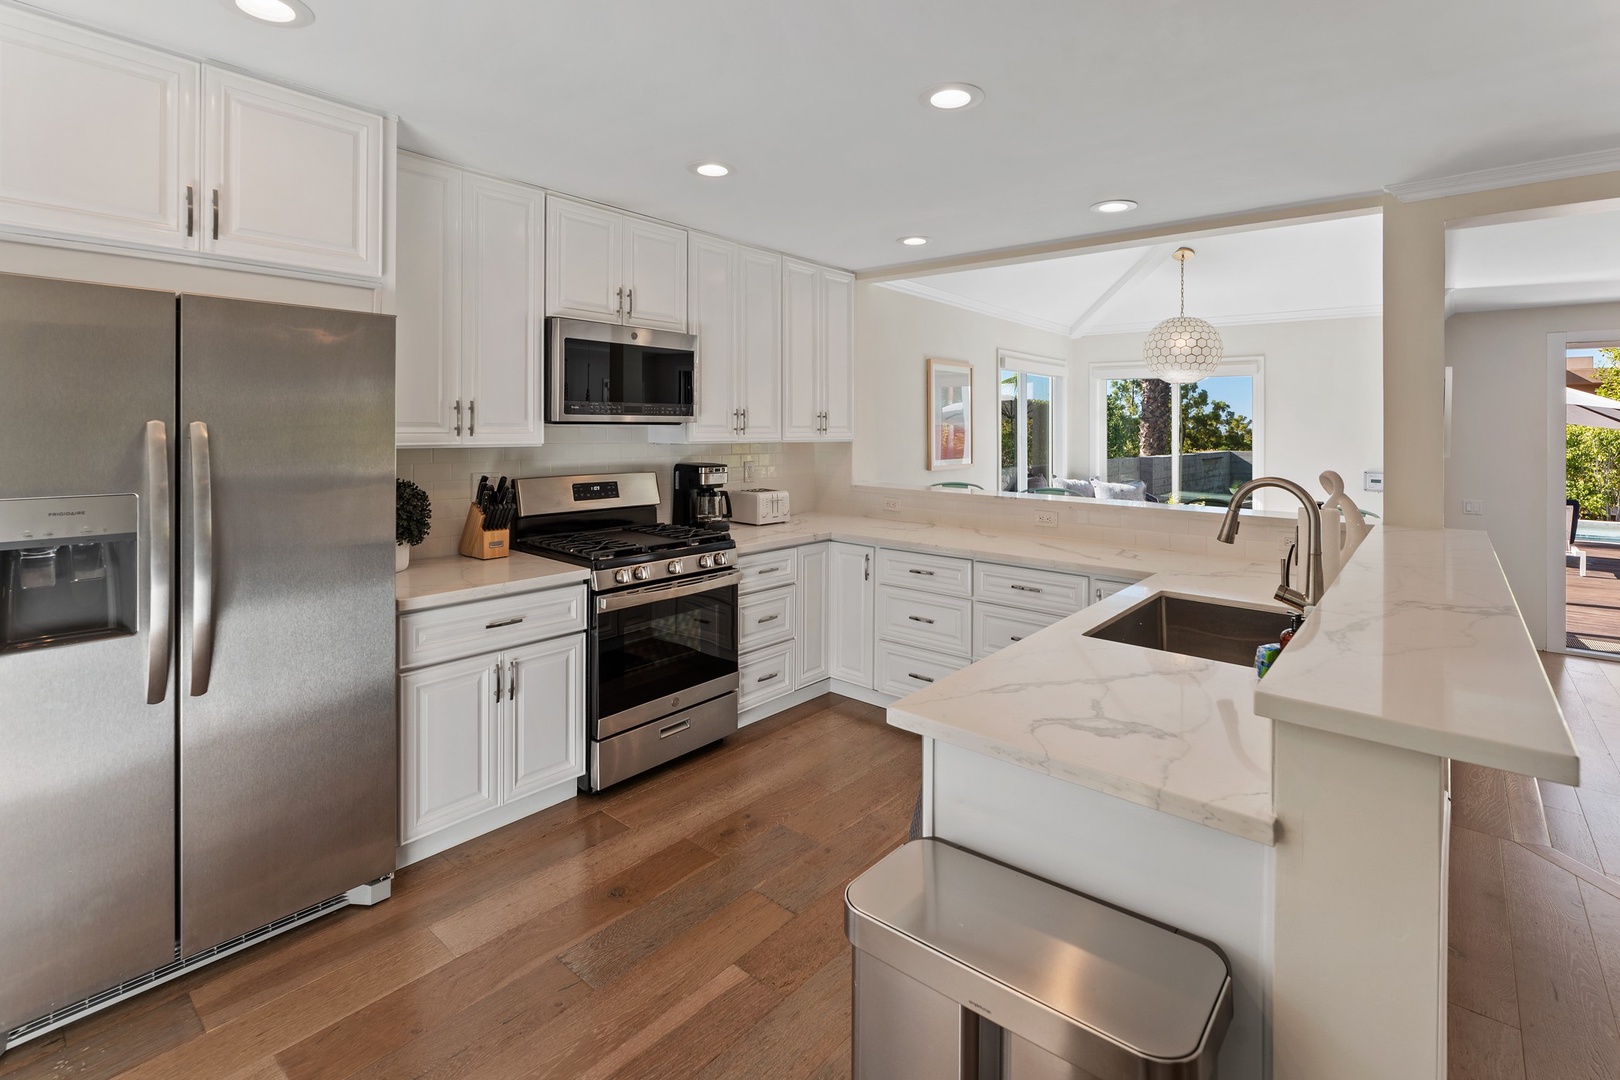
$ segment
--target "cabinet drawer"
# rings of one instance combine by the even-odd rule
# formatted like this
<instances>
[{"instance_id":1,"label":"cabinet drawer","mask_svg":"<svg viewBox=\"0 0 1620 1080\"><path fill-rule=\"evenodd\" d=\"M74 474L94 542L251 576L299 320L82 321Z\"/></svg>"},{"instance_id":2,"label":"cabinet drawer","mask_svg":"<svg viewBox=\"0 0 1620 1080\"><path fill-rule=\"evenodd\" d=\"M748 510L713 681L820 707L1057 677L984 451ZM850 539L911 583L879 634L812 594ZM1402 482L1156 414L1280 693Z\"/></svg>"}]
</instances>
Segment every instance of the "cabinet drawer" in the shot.
<instances>
[{"instance_id":1,"label":"cabinet drawer","mask_svg":"<svg viewBox=\"0 0 1620 1080\"><path fill-rule=\"evenodd\" d=\"M884 585L876 589L876 608L875 623L878 639L919 646L928 649L965 657L971 654L971 623L972 601L952 596L942 596Z\"/></svg>"},{"instance_id":2,"label":"cabinet drawer","mask_svg":"<svg viewBox=\"0 0 1620 1080\"><path fill-rule=\"evenodd\" d=\"M976 601L973 612L973 658L980 659L1012 644L1065 617L1054 613L1024 611Z\"/></svg>"},{"instance_id":3,"label":"cabinet drawer","mask_svg":"<svg viewBox=\"0 0 1620 1080\"><path fill-rule=\"evenodd\" d=\"M972 560L887 549L880 549L877 560L877 583L965 597L972 595Z\"/></svg>"},{"instance_id":4,"label":"cabinet drawer","mask_svg":"<svg viewBox=\"0 0 1620 1080\"><path fill-rule=\"evenodd\" d=\"M1091 580L1091 603L1099 602L1136 583L1126 580L1105 578L1093 576Z\"/></svg>"},{"instance_id":5,"label":"cabinet drawer","mask_svg":"<svg viewBox=\"0 0 1620 1080\"><path fill-rule=\"evenodd\" d=\"M739 557L736 563L737 569L744 573L739 585L739 595L793 583L797 576L797 549L789 549Z\"/></svg>"},{"instance_id":6,"label":"cabinet drawer","mask_svg":"<svg viewBox=\"0 0 1620 1080\"><path fill-rule=\"evenodd\" d=\"M1028 610L1067 614L1080 610L1088 604L1089 577L1028 568L985 563L976 563L974 578L974 598Z\"/></svg>"},{"instance_id":7,"label":"cabinet drawer","mask_svg":"<svg viewBox=\"0 0 1620 1080\"><path fill-rule=\"evenodd\" d=\"M967 659L935 655L885 642L879 642L875 651L875 689L883 693L901 697L922 689L968 665Z\"/></svg>"},{"instance_id":8,"label":"cabinet drawer","mask_svg":"<svg viewBox=\"0 0 1620 1080\"><path fill-rule=\"evenodd\" d=\"M513 646L579 632L586 629L586 594L583 585L568 588L534 592L402 615L399 621L399 666L403 669L483 653L492 653Z\"/></svg>"},{"instance_id":9,"label":"cabinet drawer","mask_svg":"<svg viewBox=\"0 0 1620 1080\"><path fill-rule=\"evenodd\" d=\"M790 639L795 625L795 589L787 588L758 592L743 599L739 604L738 648L740 653L747 653L757 648Z\"/></svg>"},{"instance_id":10,"label":"cabinet drawer","mask_svg":"<svg viewBox=\"0 0 1620 1080\"><path fill-rule=\"evenodd\" d=\"M739 665L739 710L746 710L792 691L794 687L792 658L793 648L790 641L778 645L758 650L741 658Z\"/></svg>"}]
</instances>

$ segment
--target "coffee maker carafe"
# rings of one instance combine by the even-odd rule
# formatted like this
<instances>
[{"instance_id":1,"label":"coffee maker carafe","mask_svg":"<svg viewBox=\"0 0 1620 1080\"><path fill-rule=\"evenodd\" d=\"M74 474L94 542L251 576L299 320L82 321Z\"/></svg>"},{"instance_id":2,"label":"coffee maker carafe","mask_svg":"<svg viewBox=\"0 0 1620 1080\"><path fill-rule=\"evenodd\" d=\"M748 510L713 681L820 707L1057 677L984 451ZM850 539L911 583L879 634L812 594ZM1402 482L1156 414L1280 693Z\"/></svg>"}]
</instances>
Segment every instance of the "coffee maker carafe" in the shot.
<instances>
[{"instance_id":1,"label":"coffee maker carafe","mask_svg":"<svg viewBox=\"0 0 1620 1080\"><path fill-rule=\"evenodd\" d=\"M732 512L729 494L722 489L728 478L727 466L722 463L677 463L674 467L674 523L721 532L728 531Z\"/></svg>"}]
</instances>

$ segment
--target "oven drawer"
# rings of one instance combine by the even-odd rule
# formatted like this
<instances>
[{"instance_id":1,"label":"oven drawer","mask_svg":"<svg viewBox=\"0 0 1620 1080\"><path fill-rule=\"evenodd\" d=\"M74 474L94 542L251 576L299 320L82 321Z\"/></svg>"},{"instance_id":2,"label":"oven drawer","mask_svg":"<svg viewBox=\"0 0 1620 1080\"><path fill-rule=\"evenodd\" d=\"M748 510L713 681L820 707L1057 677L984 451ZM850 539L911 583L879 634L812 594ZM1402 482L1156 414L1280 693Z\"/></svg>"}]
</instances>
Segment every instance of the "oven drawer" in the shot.
<instances>
[{"instance_id":1,"label":"oven drawer","mask_svg":"<svg viewBox=\"0 0 1620 1080\"><path fill-rule=\"evenodd\" d=\"M1089 601L1089 580L1087 576L1021 567L982 563L975 565L974 599L1031 610L1066 615L1084 608Z\"/></svg>"},{"instance_id":2,"label":"oven drawer","mask_svg":"<svg viewBox=\"0 0 1620 1080\"><path fill-rule=\"evenodd\" d=\"M737 731L738 697L734 691L686 710L675 712L605 740L590 742L587 781L591 790L596 791L732 734Z\"/></svg>"},{"instance_id":3,"label":"oven drawer","mask_svg":"<svg viewBox=\"0 0 1620 1080\"><path fill-rule=\"evenodd\" d=\"M968 665L967 659L941 656L880 641L876 646L874 672L875 689L882 693L902 697L925 688Z\"/></svg>"},{"instance_id":4,"label":"oven drawer","mask_svg":"<svg viewBox=\"0 0 1620 1080\"><path fill-rule=\"evenodd\" d=\"M877 580L879 584L926 590L943 594L965 597L972 595L972 561L968 559L880 548L877 555Z\"/></svg>"},{"instance_id":5,"label":"oven drawer","mask_svg":"<svg viewBox=\"0 0 1620 1080\"><path fill-rule=\"evenodd\" d=\"M795 620L794 606L796 589L773 589L743 598L739 604L738 648L741 654L791 638L794 632Z\"/></svg>"},{"instance_id":6,"label":"oven drawer","mask_svg":"<svg viewBox=\"0 0 1620 1080\"><path fill-rule=\"evenodd\" d=\"M399 618L398 653L401 670L496 651L519 645L585 631L587 618L586 591L583 585L528 593L405 614Z\"/></svg>"},{"instance_id":7,"label":"oven drawer","mask_svg":"<svg viewBox=\"0 0 1620 1080\"><path fill-rule=\"evenodd\" d=\"M1064 616L1053 613L1029 612L976 601L973 614L973 658L981 659L1061 620Z\"/></svg>"},{"instance_id":8,"label":"oven drawer","mask_svg":"<svg viewBox=\"0 0 1620 1080\"><path fill-rule=\"evenodd\" d=\"M966 657L971 654L971 600L950 596L938 595L884 585L876 589L875 620L877 638Z\"/></svg>"},{"instance_id":9,"label":"oven drawer","mask_svg":"<svg viewBox=\"0 0 1620 1080\"><path fill-rule=\"evenodd\" d=\"M739 666L739 709L744 711L790 692L794 689L792 641L762 649L743 657Z\"/></svg>"},{"instance_id":10,"label":"oven drawer","mask_svg":"<svg viewBox=\"0 0 1620 1080\"><path fill-rule=\"evenodd\" d=\"M739 593L745 595L750 593L795 583L797 575L797 548L788 548L782 550L758 554L744 555L736 560L736 568L744 574L739 584Z\"/></svg>"}]
</instances>

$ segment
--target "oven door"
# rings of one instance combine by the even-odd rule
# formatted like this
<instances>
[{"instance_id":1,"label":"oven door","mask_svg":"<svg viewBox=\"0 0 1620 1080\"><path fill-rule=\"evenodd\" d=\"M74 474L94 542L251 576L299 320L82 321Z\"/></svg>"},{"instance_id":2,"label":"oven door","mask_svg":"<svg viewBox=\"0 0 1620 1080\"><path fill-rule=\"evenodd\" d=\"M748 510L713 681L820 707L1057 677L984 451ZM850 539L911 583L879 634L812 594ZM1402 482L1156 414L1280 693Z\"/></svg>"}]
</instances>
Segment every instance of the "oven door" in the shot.
<instances>
[{"instance_id":1,"label":"oven door","mask_svg":"<svg viewBox=\"0 0 1620 1080\"><path fill-rule=\"evenodd\" d=\"M696 336L688 334L577 320L555 318L548 320L547 344L548 420L554 422L673 424L690 421L696 416Z\"/></svg>"},{"instance_id":2,"label":"oven door","mask_svg":"<svg viewBox=\"0 0 1620 1080\"><path fill-rule=\"evenodd\" d=\"M593 603L591 645L590 738L601 740L738 688L738 583L743 575L733 570L694 579L678 580L596 596Z\"/></svg>"}]
</instances>

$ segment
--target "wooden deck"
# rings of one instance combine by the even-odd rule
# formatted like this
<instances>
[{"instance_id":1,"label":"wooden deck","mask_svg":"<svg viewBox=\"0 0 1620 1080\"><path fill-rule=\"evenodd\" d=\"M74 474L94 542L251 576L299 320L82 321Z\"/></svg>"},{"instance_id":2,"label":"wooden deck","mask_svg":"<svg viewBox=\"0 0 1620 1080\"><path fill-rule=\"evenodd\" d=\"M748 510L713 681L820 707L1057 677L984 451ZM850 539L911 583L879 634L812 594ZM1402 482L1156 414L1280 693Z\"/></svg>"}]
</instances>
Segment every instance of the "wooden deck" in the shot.
<instances>
[{"instance_id":1,"label":"wooden deck","mask_svg":"<svg viewBox=\"0 0 1620 1080\"><path fill-rule=\"evenodd\" d=\"M1620 655L1620 546L1581 542L1578 546L1587 553L1587 576L1581 577L1578 571L1578 561L1572 557L1566 559L1566 630L1569 647Z\"/></svg>"}]
</instances>

